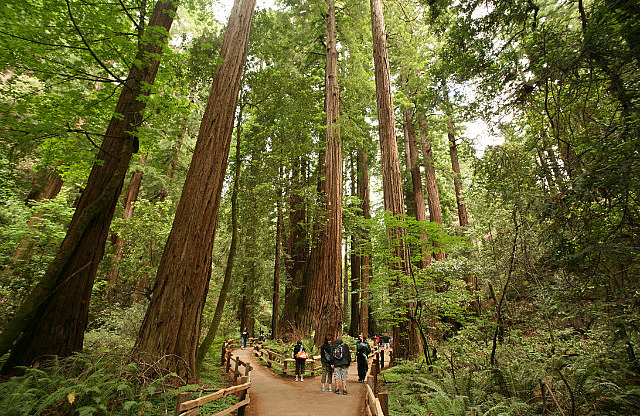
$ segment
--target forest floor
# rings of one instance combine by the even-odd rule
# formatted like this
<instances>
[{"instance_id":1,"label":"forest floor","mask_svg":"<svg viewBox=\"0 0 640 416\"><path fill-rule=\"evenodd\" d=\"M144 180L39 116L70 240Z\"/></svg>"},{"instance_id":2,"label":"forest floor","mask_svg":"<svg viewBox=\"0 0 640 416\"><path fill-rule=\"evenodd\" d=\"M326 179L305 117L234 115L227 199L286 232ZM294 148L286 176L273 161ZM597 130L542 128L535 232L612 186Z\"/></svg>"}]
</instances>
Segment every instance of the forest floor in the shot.
<instances>
[{"instance_id":1,"label":"forest floor","mask_svg":"<svg viewBox=\"0 0 640 416\"><path fill-rule=\"evenodd\" d=\"M358 382L357 367L353 361L349 368L349 378L347 382L347 395L338 395L331 392L321 390L320 375L305 378L304 382L296 382L293 376L281 376L264 367L253 357L251 348L233 350L232 354L241 358L242 361L251 363L253 367L251 374L251 386L249 393L251 402L247 409L246 416L308 415L356 416L364 414L365 385Z\"/></svg>"}]
</instances>

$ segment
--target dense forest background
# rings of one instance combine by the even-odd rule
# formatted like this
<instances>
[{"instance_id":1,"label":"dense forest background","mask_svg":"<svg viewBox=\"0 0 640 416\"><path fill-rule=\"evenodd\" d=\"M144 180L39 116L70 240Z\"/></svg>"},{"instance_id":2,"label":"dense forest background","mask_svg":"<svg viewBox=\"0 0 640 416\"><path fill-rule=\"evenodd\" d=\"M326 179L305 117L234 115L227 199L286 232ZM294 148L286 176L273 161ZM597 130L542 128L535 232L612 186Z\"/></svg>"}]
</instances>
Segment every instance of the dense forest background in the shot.
<instances>
[{"instance_id":1,"label":"dense forest background","mask_svg":"<svg viewBox=\"0 0 640 416\"><path fill-rule=\"evenodd\" d=\"M17 397L50 397L33 405L42 411L63 401L71 413L84 404L87 414L156 414L155 392L170 374L189 384L209 370L202 366L215 339L239 336L240 328L273 330L274 338L321 340L326 333L357 335L393 333L398 365L388 372L392 412L402 414L640 414L639 312L640 286L640 6L632 0L499 0L451 2L446 0L284 1L254 10L250 0L237 0L238 18L219 17L220 4L202 0L164 1L5 0L0 9L0 353L3 357L2 406L8 410ZM384 119L377 54L387 52L390 117ZM68 399L81 386L105 394L100 404ZM376 37L376 23L374 5L383 10L382 37ZM389 190L396 175L400 185L394 197ZM210 174L194 172L207 164L215 165ZM108 366L99 377L86 369ZM189 342L168 342L175 333ZM222 119L226 126L207 134Z\"/></svg>"}]
</instances>

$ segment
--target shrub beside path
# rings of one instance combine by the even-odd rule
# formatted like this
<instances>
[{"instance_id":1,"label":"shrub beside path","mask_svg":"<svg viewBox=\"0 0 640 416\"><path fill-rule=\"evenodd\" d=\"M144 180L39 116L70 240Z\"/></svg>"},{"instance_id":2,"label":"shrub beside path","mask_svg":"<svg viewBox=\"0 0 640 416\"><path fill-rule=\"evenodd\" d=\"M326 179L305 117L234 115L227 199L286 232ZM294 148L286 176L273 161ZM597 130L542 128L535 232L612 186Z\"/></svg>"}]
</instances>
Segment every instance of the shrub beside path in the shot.
<instances>
[{"instance_id":1,"label":"shrub beside path","mask_svg":"<svg viewBox=\"0 0 640 416\"><path fill-rule=\"evenodd\" d=\"M252 384L249 393L251 402L247 408L246 416L313 415L356 416L364 414L365 385L357 381L357 367L354 361L349 368L349 379L347 383L347 395L338 395L331 392L321 390L320 375L306 378L303 382L296 382L292 376L283 376L277 375L261 365L251 353L251 348L233 350L232 354L241 358L241 360L252 364L251 379Z\"/></svg>"}]
</instances>

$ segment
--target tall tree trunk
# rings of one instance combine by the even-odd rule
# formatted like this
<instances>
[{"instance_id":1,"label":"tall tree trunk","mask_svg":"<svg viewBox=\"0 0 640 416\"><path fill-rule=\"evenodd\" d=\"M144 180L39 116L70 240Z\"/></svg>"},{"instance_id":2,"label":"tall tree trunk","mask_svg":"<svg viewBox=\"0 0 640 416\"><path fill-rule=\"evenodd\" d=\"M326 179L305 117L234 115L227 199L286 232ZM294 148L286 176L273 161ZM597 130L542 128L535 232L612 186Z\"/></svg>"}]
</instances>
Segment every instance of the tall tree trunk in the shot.
<instances>
[{"instance_id":1,"label":"tall tree trunk","mask_svg":"<svg viewBox=\"0 0 640 416\"><path fill-rule=\"evenodd\" d=\"M208 101L201 125L193 156L171 230L159 266L151 302L144 319L133 352L139 357L152 360L162 369L173 372L186 379L194 375L200 336L202 312L205 304L212 267L212 254L221 196L232 134L234 117L247 53L249 36L254 12L255 0L236 0L232 9L221 50L222 64L216 67Z\"/></svg>"},{"instance_id":2,"label":"tall tree trunk","mask_svg":"<svg viewBox=\"0 0 640 416\"><path fill-rule=\"evenodd\" d=\"M402 218L404 214L404 201L402 191L402 182L399 156L396 138L394 114L392 98L390 70L382 4L382 0L370 0L371 8L377 108L380 140L384 202L385 211L389 211L397 218ZM411 324L413 313L413 306L400 299L406 299L405 292L410 289L402 282L411 277L409 254L404 241L404 233L401 228L388 229L390 245L395 248L394 257L398 260L391 260L390 268L399 274L392 288L399 308L403 310L392 330L394 358L408 359L418 351L417 346L410 344L411 334L416 328Z\"/></svg>"},{"instance_id":3,"label":"tall tree trunk","mask_svg":"<svg viewBox=\"0 0 640 416\"><path fill-rule=\"evenodd\" d=\"M417 137L414 122L413 113L410 108L404 108L403 113L404 129L406 158L407 168L411 174L413 194L413 200L416 218L418 221L425 222L427 221L423 187L420 169L419 157L417 143ZM420 236L421 242L421 256L418 262L418 268L426 268L431 262L431 251L429 242L426 233Z\"/></svg>"},{"instance_id":4,"label":"tall tree trunk","mask_svg":"<svg viewBox=\"0 0 640 416\"><path fill-rule=\"evenodd\" d=\"M283 219L282 206L282 190L281 185L283 177L283 168L282 165L279 169L279 180L277 200L277 215L276 232L275 253L274 270L273 285L272 308L271 332L274 336L279 332L278 324L280 300L280 284L281 262L281 252L282 230Z\"/></svg>"},{"instance_id":5,"label":"tall tree trunk","mask_svg":"<svg viewBox=\"0 0 640 416\"><path fill-rule=\"evenodd\" d=\"M339 100L336 28L334 0L327 0L326 53L325 94L326 129L325 168L325 177L323 189L321 215L324 219L318 224L320 233L317 246L313 248L310 261L309 275L313 277L306 288L303 298L305 305L305 317L301 324L310 323L315 331L314 341L319 347L324 341L324 337L328 335L334 337L339 336L340 326L343 318L341 293L342 279L342 174L341 139L338 121L339 113Z\"/></svg>"},{"instance_id":6,"label":"tall tree trunk","mask_svg":"<svg viewBox=\"0 0 640 416\"><path fill-rule=\"evenodd\" d=\"M363 238L361 242L362 246L359 254L358 254L361 272L361 287L360 320L360 330L363 336L367 337L371 334L369 320L370 311L369 304L369 285L372 274L370 256L368 252L368 230L365 229ZM371 219L370 210L370 203L369 180L367 154L364 143L357 149L358 163L358 196L361 202L362 215L365 220Z\"/></svg>"},{"instance_id":7,"label":"tall tree trunk","mask_svg":"<svg viewBox=\"0 0 640 416\"><path fill-rule=\"evenodd\" d=\"M469 225L468 215L465 202L464 202L461 176L457 147L457 141L455 136L453 120L451 112L447 85L443 82L443 92L445 107L446 107L445 111L447 118L447 132L449 143L449 147L451 162L453 173L454 184L459 222L460 227L465 227Z\"/></svg>"},{"instance_id":8,"label":"tall tree trunk","mask_svg":"<svg viewBox=\"0 0 640 416\"><path fill-rule=\"evenodd\" d=\"M150 94L148 86L153 84L158 70L160 57L179 2L169 0L157 2L144 35L145 39L151 32L155 41L145 41L141 38L137 60L143 64L133 66L124 85L112 119L108 127L93 167L64 241L46 273L0 336L0 356L7 352L20 336L2 370L7 371L17 365L31 365L38 357L50 355L68 356L75 351L81 351L88 317L88 307L98 265L103 255L108 232L132 153L137 150L137 140L132 133L142 121L142 114L146 101L143 97Z\"/></svg>"},{"instance_id":9,"label":"tall tree trunk","mask_svg":"<svg viewBox=\"0 0 640 416\"><path fill-rule=\"evenodd\" d=\"M143 171L139 169L133 173L126 192L124 203L124 211L123 216L125 221L131 220L134 210L134 202L137 201L143 177ZM111 288L115 286L119 273L119 263L122 258L122 255L124 247L124 239L117 234L115 243L116 249L113 261L113 265L108 278L108 284ZM141 154L140 161L143 166L146 162L147 154Z\"/></svg>"},{"instance_id":10,"label":"tall tree trunk","mask_svg":"<svg viewBox=\"0 0 640 416\"><path fill-rule=\"evenodd\" d=\"M239 181L241 170L241 134L242 112L243 108L241 104L237 118L236 135L236 141L234 175L234 181L231 198L231 225L232 233L227 261L224 276L214 314L206 334L199 347L196 366L199 373L207 353L214 341L221 321L227 297L230 290L232 279L232 274L237 251L238 237L238 203Z\"/></svg>"},{"instance_id":11,"label":"tall tree trunk","mask_svg":"<svg viewBox=\"0 0 640 416\"><path fill-rule=\"evenodd\" d=\"M309 244L305 225L307 216L305 203L302 193L307 181L305 162L302 158L298 158L298 164L294 165L291 178L291 188L289 192L289 235L287 239L286 249L289 259L286 264L287 272L291 283L286 287L284 305L282 315L278 326L280 331L272 335L280 338L293 328L298 326L298 313L305 275L304 268L308 260Z\"/></svg>"},{"instance_id":12,"label":"tall tree trunk","mask_svg":"<svg viewBox=\"0 0 640 416\"><path fill-rule=\"evenodd\" d=\"M350 277L351 292L350 307L350 320L349 335L356 337L360 332L360 293L361 271L361 262L360 256L357 254L358 238L355 232L350 237L351 242L350 259L351 270ZM356 184L357 182L357 161L354 167L354 159L356 156L352 154L350 161L351 191L351 196L357 196Z\"/></svg>"},{"instance_id":13,"label":"tall tree trunk","mask_svg":"<svg viewBox=\"0 0 640 416\"><path fill-rule=\"evenodd\" d=\"M430 221L435 222L439 224L443 224L438 186L436 178L435 165L432 149L432 145L429 137L428 126L425 117L421 116L419 119L421 130L421 145L424 163L425 175L425 180L429 210ZM446 257L446 252L438 249L436 245L435 256L436 260L440 260Z\"/></svg>"}]
</instances>

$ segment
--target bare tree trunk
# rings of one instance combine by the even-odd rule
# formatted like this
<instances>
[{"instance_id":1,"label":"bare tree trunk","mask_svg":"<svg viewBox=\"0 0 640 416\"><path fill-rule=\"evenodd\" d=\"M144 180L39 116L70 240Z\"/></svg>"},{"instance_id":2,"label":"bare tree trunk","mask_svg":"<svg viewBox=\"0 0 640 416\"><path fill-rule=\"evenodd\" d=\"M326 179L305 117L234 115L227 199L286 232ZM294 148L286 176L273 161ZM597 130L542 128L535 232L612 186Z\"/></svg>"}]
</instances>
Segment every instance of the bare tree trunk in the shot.
<instances>
[{"instance_id":1,"label":"bare tree trunk","mask_svg":"<svg viewBox=\"0 0 640 416\"><path fill-rule=\"evenodd\" d=\"M328 11L326 31L325 109L326 115L326 132L325 171L324 191L326 199L325 206L327 223L321 235L319 251L321 262L321 268L312 272L316 277L312 282L313 290L307 298L310 302L309 309L317 319L314 323L315 334L314 341L317 346L322 345L325 335L337 336L343 318L341 305L342 267L342 157L340 129L338 124L339 110L338 66L335 9L334 0L326 0Z\"/></svg>"},{"instance_id":2,"label":"bare tree trunk","mask_svg":"<svg viewBox=\"0 0 640 416\"><path fill-rule=\"evenodd\" d=\"M200 370L208 351L215 340L224 309L226 301L231 285L233 268L237 251L238 237L238 203L239 181L241 170L241 140L242 104L237 118L236 135L236 141L234 175L234 181L231 199L231 225L232 233L227 261L225 268L225 272L214 314L206 334L199 347L196 366L199 375Z\"/></svg>"},{"instance_id":3,"label":"bare tree trunk","mask_svg":"<svg viewBox=\"0 0 640 416\"><path fill-rule=\"evenodd\" d=\"M194 376L201 329L202 312L205 304L212 267L212 253L222 190L232 134L234 118L248 46L248 42L256 0L235 0L225 33L221 50L222 64L216 68L208 100L194 152L172 228L161 259L151 301L134 348L134 353L139 357L157 362L159 367L187 379Z\"/></svg>"},{"instance_id":4,"label":"bare tree trunk","mask_svg":"<svg viewBox=\"0 0 640 416\"><path fill-rule=\"evenodd\" d=\"M419 119L421 130L421 145L424 163L425 175L425 180L429 210L430 221L435 222L439 224L443 223L441 211L441 207L435 169L435 165L433 155L431 142L429 138L428 126L425 118L422 115ZM435 255L436 260L440 260L446 258L446 252L436 248Z\"/></svg>"},{"instance_id":5,"label":"bare tree trunk","mask_svg":"<svg viewBox=\"0 0 640 416\"><path fill-rule=\"evenodd\" d=\"M357 253L358 243L356 233L353 233L350 238L351 242L350 259L350 283L351 287L350 312L350 318L349 335L356 337L360 332L360 295L361 269L361 260ZM352 154L350 160L351 196L357 196L356 186L357 180L357 161L354 167L354 161L355 155Z\"/></svg>"},{"instance_id":6,"label":"bare tree trunk","mask_svg":"<svg viewBox=\"0 0 640 416\"><path fill-rule=\"evenodd\" d=\"M423 222L427 221L423 187L420 169L419 157L417 143L417 139L412 110L406 107L403 112L406 160L407 168L410 172L412 181L414 207L417 220ZM431 252L429 240L426 234L422 234L420 238L422 243L420 249L422 254L417 267L424 268L431 263Z\"/></svg>"},{"instance_id":7,"label":"bare tree trunk","mask_svg":"<svg viewBox=\"0 0 640 416\"><path fill-rule=\"evenodd\" d=\"M95 163L93 167L66 236L56 256L43 278L28 297L0 336L0 356L4 355L20 336L3 368L5 372L17 365L30 365L39 357L49 355L67 356L76 351L81 351L88 317L88 307L98 265L103 255L108 232L132 153L137 151L137 139L131 134L142 121L142 113L146 101L142 97L149 95L148 85L153 84L158 70L160 57L179 2L170 0L157 2L144 35L154 32L155 42L141 40L137 59L142 65L133 65L123 87L115 112L118 116L111 119Z\"/></svg>"},{"instance_id":8,"label":"bare tree trunk","mask_svg":"<svg viewBox=\"0 0 640 416\"><path fill-rule=\"evenodd\" d=\"M282 230L283 219L282 206L282 188L278 187L277 212L276 236L275 249L275 255L274 270L273 287L272 308L271 333L275 336L278 332L278 319L280 300L280 284L281 262L281 252ZM283 173L283 168L282 165L279 169L279 175L280 183L282 183Z\"/></svg>"},{"instance_id":9,"label":"bare tree trunk","mask_svg":"<svg viewBox=\"0 0 640 416\"><path fill-rule=\"evenodd\" d=\"M369 249L363 247L362 254L358 254L361 272L361 288L362 286L360 309L360 330L364 337L368 337L371 333L369 330L369 317L370 313L369 302L369 285L372 275L370 255L367 251ZM367 157L366 149L362 145L358 150L358 195L361 202L362 214L364 219L370 219L370 203L369 180ZM368 231L365 231L365 236L361 242L365 246L368 242Z\"/></svg>"},{"instance_id":10,"label":"bare tree trunk","mask_svg":"<svg viewBox=\"0 0 640 416\"><path fill-rule=\"evenodd\" d=\"M133 173L127 189L124 202L124 214L123 216L126 221L130 220L134 211L134 202L137 201L143 176L143 171L139 169ZM117 234L115 243L116 249L113 261L113 265L108 278L108 283L110 287L115 286L119 272L119 263L122 258L122 255L124 247L124 239ZM146 162L147 154L141 154L140 161L143 166Z\"/></svg>"},{"instance_id":11,"label":"bare tree trunk","mask_svg":"<svg viewBox=\"0 0 640 416\"><path fill-rule=\"evenodd\" d=\"M400 164L395 131L395 124L391 88L390 70L382 4L382 0L370 0L371 8L377 106L380 140L384 202L384 208L398 218L402 218L404 214L404 201L402 191L402 182ZM398 305L403 311L397 323L392 327L394 358L407 359L415 354L416 346L410 344L410 339L415 338L410 333L416 330L410 323L413 312L411 304L406 304L404 300L395 301L403 303ZM409 255L404 240L404 233L402 229L389 229L390 246L395 247L395 256L398 260L391 262L390 267L399 274L411 277ZM402 300L409 289L402 281L406 280L398 277L392 290Z\"/></svg>"},{"instance_id":12,"label":"bare tree trunk","mask_svg":"<svg viewBox=\"0 0 640 416\"><path fill-rule=\"evenodd\" d=\"M309 254L309 246L308 237L305 226L307 216L304 198L301 193L307 181L304 159L298 158L298 164L293 167L291 182L292 186L289 192L289 227L290 233L288 237L286 246L289 260L286 264L287 274L290 279L290 284L286 287L284 305L282 315L278 326L280 331L272 335L280 338L294 327L297 328L299 324L298 312L302 293L302 288L306 286L304 270Z\"/></svg>"}]
</instances>

